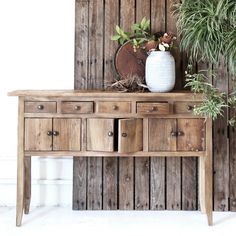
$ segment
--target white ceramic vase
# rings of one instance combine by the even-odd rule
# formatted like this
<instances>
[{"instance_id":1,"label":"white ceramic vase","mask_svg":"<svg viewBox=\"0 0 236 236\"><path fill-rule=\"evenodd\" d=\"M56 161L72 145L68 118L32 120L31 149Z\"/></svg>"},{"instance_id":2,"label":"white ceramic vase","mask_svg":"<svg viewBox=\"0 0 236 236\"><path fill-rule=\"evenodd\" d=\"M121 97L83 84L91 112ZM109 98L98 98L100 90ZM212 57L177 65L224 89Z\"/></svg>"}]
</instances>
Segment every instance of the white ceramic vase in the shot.
<instances>
[{"instance_id":1,"label":"white ceramic vase","mask_svg":"<svg viewBox=\"0 0 236 236\"><path fill-rule=\"evenodd\" d=\"M155 51L151 52L146 61L145 75L146 83L148 87L151 92L166 92L170 91L174 88L175 82L175 62L174 58L169 51Z\"/></svg>"}]
</instances>

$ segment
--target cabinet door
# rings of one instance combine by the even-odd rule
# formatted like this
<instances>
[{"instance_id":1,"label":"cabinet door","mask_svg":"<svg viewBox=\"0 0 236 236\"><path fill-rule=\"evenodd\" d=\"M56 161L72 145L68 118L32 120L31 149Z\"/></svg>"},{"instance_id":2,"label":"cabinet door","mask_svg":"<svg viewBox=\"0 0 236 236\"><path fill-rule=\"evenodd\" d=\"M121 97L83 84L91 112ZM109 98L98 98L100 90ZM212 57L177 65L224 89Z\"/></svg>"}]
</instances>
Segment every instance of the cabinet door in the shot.
<instances>
[{"instance_id":1,"label":"cabinet door","mask_svg":"<svg viewBox=\"0 0 236 236\"><path fill-rule=\"evenodd\" d=\"M74 119L67 118L63 119L54 119L53 122L53 150L56 151L80 151L81 129L81 120L79 119Z\"/></svg>"},{"instance_id":2,"label":"cabinet door","mask_svg":"<svg viewBox=\"0 0 236 236\"><path fill-rule=\"evenodd\" d=\"M148 140L149 151L175 151L176 149L176 137L171 135L171 133L176 131L176 121L175 119L171 119L153 118L154 119L149 119Z\"/></svg>"},{"instance_id":3,"label":"cabinet door","mask_svg":"<svg viewBox=\"0 0 236 236\"><path fill-rule=\"evenodd\" d=\"M114 119L87 119L87 150L90 151L105 151L110 152L114 151Z\"/></svg>"},{"instance_id":4,"label":"cabinet door","mask_svg":"<svg viewBox=\"0 0 236 236\"><path fill-rule=\"evenodd\" d=\"M143 120L141 119L120 119L119 122L118 142L118 152L123 153L128 153L140 151L143 149Z\"/></svg>"},{"instance_id":5,"label":"cabinet door","mask_svg":"<svg viewBox=\"0 0 236 236\"><path fill-rule=\"evenodd\" d=\"M205 150L205 126L204 119L179 119L177 120L178 124L178 131L180 132L177 139L177 150L180 151L200 151Z\"/></svg>"},{"instance_id":6,"label":"cabinet door","mask_svg":"<svg viewBox=\"0 0 236 236\"><path fill-rule=\"evenodd\" d=\"M28 151L51 151L52 149L52 133L51 135L52 127L52 119L31 118L26 118L25 121L25 150Z\"/></svg>"}]
</instances>

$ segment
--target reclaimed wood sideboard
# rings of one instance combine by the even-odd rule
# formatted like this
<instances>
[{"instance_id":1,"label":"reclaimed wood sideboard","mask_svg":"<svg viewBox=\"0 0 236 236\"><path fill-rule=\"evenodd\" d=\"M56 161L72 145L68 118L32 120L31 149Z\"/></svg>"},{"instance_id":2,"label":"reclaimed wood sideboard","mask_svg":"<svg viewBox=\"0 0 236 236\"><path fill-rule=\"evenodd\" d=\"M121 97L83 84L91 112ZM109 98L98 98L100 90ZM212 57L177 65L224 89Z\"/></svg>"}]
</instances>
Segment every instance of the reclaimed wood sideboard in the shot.
<instances>
[{"instance_id":1,"label":"reclaimed wood sideboard","mask_svg":"<svg viewBox=\"0 0 236 236\"><path fill-rule=\"evenodd\" d=\"M199 195L201 211L207 213L208 224L212 226L212 121L203 117L195 116L193 112L194 105L203 100L201 94L194 95L189 92L151 93L123 93L103 91L51 90L19 90L8 93L9 96L19 96L18 112L18 148L17 171L17 192L16 225L21 226L23 213L28 214L30 205L31 191L31 156L45 156L90 156L123 157L136 156L145 157L149 156L162 157L190 157L194 156L199 157Z\"/></svg>"}]
</instances>

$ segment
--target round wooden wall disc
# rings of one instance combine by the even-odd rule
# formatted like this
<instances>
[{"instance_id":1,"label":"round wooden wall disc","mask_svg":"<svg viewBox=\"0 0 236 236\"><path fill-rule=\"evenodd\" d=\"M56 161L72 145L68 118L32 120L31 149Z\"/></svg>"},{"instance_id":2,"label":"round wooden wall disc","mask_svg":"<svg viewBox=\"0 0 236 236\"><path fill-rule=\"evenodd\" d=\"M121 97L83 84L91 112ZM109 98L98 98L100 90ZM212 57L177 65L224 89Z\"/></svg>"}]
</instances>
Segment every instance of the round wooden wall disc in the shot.
<instances>
[{"instance_id":1,"label":"round wooden wall disc","mask_svg":"<svg viewBox=\"0 0 236 236\"><path fill-rule=\"evenodd\" d=\"M147 57L148 56L145 50L141 49L139 49L135 52L134 52L132 44L129 42L127 42L118 49L115 58L115 67L118 74L120 75L121 79L124 79L131 76L136 75L142 78L146 77L145 76L145 65Z\"/></svg>"}]
</instances>

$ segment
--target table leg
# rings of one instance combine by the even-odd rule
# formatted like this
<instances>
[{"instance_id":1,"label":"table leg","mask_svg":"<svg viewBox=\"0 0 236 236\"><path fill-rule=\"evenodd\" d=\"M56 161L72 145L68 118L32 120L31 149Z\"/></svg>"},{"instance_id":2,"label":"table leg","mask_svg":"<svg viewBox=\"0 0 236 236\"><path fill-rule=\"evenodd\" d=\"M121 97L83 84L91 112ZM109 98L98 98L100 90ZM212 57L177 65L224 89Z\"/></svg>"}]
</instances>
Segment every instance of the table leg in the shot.
<instances>
[{"instance_id":1,"label":"table leg","mask_svg":"<svg viewBox=\"0 0 236 236\"><path fill-rule=\"evenodd\" d=\"M16 211L16 226L21 226L24 204L24 101L22 97L19 97L18 114L18 146L17 165L17 192Z\"/></svg>"},{"instance_id":2,"label":"table leg","mask_svg":"<svg viewBox=\"0 0 236 236\"><path fill-rule=\"evenodd\" d=\"M31 197L31 156L25 156L24 163L24 213L27 214L29 213Z\"/></svg>"},{"instance_id":3,"label":"table leg","mask_svg":"<svg viewBox=\"0 0 236 236\"><path fill-rule=\"evenodd\" d=\"M199 181L198 180L199 184L199 195L200 209L202 213L206 213L205 198L205 185L204 187L205 179L205 157L199 157L199 163L198 167L199 171L199 177L198 175Z\"/></svg>"}]
</instances>

